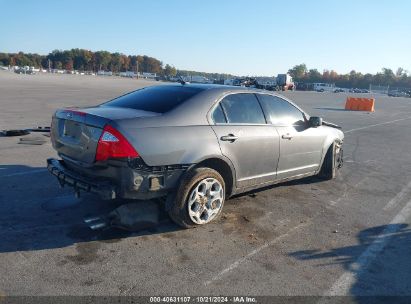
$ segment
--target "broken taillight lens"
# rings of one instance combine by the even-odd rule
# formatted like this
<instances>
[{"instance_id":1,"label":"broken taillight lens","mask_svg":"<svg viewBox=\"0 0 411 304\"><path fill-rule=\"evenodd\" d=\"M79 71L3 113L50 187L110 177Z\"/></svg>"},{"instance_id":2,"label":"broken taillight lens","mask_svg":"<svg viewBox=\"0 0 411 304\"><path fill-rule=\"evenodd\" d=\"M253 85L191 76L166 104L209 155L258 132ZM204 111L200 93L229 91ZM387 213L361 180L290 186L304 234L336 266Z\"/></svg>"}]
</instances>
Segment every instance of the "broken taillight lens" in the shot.
<instances>
[{"instance_id":1,"label":"broken taillight lens","mask_svg":"<svg viewBox=\"0 0 411 304\"><path fill-rule=\"evenodd\" d=\"M96 154L95 159L97 161L102 161L106 160L110 158L129 158L139 157L138 153L121 133L110 125L106 125L103 130L103 132L98 142Z\"/></svg>"}]
</instances>

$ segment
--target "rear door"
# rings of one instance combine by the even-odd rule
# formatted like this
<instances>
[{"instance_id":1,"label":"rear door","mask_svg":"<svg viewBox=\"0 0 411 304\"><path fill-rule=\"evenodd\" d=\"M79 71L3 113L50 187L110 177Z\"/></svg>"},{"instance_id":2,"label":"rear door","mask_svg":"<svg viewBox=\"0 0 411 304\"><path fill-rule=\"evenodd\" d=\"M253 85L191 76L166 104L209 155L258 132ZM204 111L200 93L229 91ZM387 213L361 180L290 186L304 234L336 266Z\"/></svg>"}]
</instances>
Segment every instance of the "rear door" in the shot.
<instances>
[{"instance_id":1,"label":"rear door","mask_svg":"<svg viewBox=\"0 0 411 304\"><path fill-rule=\"evenodd\" d=\"M259 99L268 119L277 130L280 138L280 155L277 172L277 179L283 179L314 172L318 169L320 164L323 144L326 135L318 128L309 128L305 115L295 106L286 100L279 97L267 94L258 94Z\"/></svg>"},{"instance_id":2,"label":"rear door","mask_svg":"<svg viewBox=\"0 0 411 304\"><path fill-rule=\"evenodd\" d=\"M279 139L277 131L271 125L267 124L264 114L255 94L249 93L238 93L228 95L222 99L218 105L213 109L212 116L214 123L212 127L218 138L222 153L231 160L235 168L237 181L237 187L247 187L275 180L279 153Z\"/></svg>"}]
</instances>

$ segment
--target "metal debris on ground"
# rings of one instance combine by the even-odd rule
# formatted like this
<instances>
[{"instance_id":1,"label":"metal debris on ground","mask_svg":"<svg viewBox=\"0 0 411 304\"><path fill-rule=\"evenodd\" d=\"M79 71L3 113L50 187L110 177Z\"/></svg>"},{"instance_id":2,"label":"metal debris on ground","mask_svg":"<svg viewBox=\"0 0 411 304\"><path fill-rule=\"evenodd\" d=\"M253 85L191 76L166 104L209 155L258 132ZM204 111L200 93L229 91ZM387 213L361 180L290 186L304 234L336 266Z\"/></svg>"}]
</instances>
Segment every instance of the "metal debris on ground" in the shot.
<instances>
[{"instance_id":1,"label":"metal debris on ground","mask_svg":"<svg viewBox=\"0 0 411 304\"><path fill-rule=\"evenodd\" d=\"M22 136L30 134L31 133L27 130L23 129L14 129L12 130L3 130L0 132L0 136L12 137L13 136Z\"/></svg>"},{"instance_id":2,"label":"metal debris on ground","mask_svg":"<svg viewBox=\"0 0 411 304\"><path fill-rule=\"evenodd\" d=\"M50 127L48 126L43 127L41 126L37 126L37 127L29 129L16 129L4 130L0 131L0 137L4 137L21 136L27 135L31 133L32 132L39 132L50 133Z\"/></svg>"},{"instance_id":3,"label":"metal debris on ground","mask_svg":"<svg viewBox=\"0 0 411 304\"><path fill-rule=\"evenodd\" d=\"M28 129L28 131L33 132L50 132L50 127L48 126L44 127L38 126L36 128Z\"/></svg>"},{"instance_id":4,"label":"metal debris on ground","mask_svg":"<svg viewBox=\"0 0 411 304\"><path fill-rule=\"evenodd\" d=\"M39 136L34 136L36 137L30 137L20 138L20 139L18 143L20 144L37 145L42 145L48 141L43 137Z\"/></svg>"},{"instance_id":5,"label":"metal debris on ground","mask_svg":"<svg viewBox=\"0 0 411 304\"><path fill-rule=\"evenodd\" d=\"M131 231L136 231L155 227L159 222L159 208L158 204L149 201L142 203L131 203L122 205L112 211L108 215L102 216L98 216L87 218L83 221L93 230L98 230L111 227L119 228Z\"/></svg>"}]
</instances>

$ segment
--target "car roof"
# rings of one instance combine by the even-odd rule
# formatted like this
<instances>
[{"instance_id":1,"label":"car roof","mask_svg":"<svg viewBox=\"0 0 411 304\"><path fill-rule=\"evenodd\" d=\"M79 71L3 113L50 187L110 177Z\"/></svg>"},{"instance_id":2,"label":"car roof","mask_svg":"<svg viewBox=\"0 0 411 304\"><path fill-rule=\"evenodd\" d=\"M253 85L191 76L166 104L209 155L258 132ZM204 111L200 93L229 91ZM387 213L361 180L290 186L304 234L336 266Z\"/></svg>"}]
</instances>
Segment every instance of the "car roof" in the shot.
<instances>
[{"instance_id":1,"label":"car roof","mask_svg":"<svg viewBox=\"0 0 411 304\"><path fill-rule=\"evenodd\" d=\"M206 90L210 90L222 92L227 92L235 90L242 91L264 92L268 92L267 91L251 88L238 86L234 86L217 84L207 84L191 83L188 83L184 84L171 84L171 86L178 87L188 87L201 89L205 91Z\"/></svg>"}]
</instances>

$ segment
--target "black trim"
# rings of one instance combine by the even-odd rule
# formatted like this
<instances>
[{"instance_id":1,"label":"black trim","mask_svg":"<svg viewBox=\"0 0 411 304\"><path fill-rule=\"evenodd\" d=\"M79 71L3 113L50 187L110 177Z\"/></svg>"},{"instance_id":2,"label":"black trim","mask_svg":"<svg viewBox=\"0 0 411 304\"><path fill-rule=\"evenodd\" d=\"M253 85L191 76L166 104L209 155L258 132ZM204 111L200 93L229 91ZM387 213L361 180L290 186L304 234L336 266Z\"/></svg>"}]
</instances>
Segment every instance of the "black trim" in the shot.
<instances>
[{"instance_id":1,"label":"black trim","mask_svg":"<svg viewBox=\"0 0 411 304\"><path fill-rule=\"evenodd\" d=\"M117 195L116 188L114 185L107 181L100 181L90 180L73 172L68 170L62 163L62 161L53 158L49 158L47 161L47 168L50 173L58 178L59 182L62 186L66 185L72 186L75 190L77 192L81 190L84 191L98 194L105 199L115 199Z\"/></svg>"},{"instance_id":2,"label":"black trim","mask_svg":"<svg viewBox=\"0 0 411 304\"><path fill-rule=\"evenodd\" d=\"M265 119L266 123L266 124L271 125L272 125L271 120L269 121L267 118L267 116L262 105L261 100L260 100L258 95L262 95L261 94L255 93L254 94L259 104Z\"/></svg>"},{"instance_id":3,"label":"black trim","mask_svg":"<svg viewBox=\"0 0 411 304\"><path fill-rule=\"evenodd\" d=\"M182 165L178 164L174 165L154 166L150 166L146 164L142 158L131 158L128 160L128 164L130 168L141 171L151 173L162 173L176 171L181 170L185 170L191 166L189 165Z\"/></svg>"}]
</instances>

